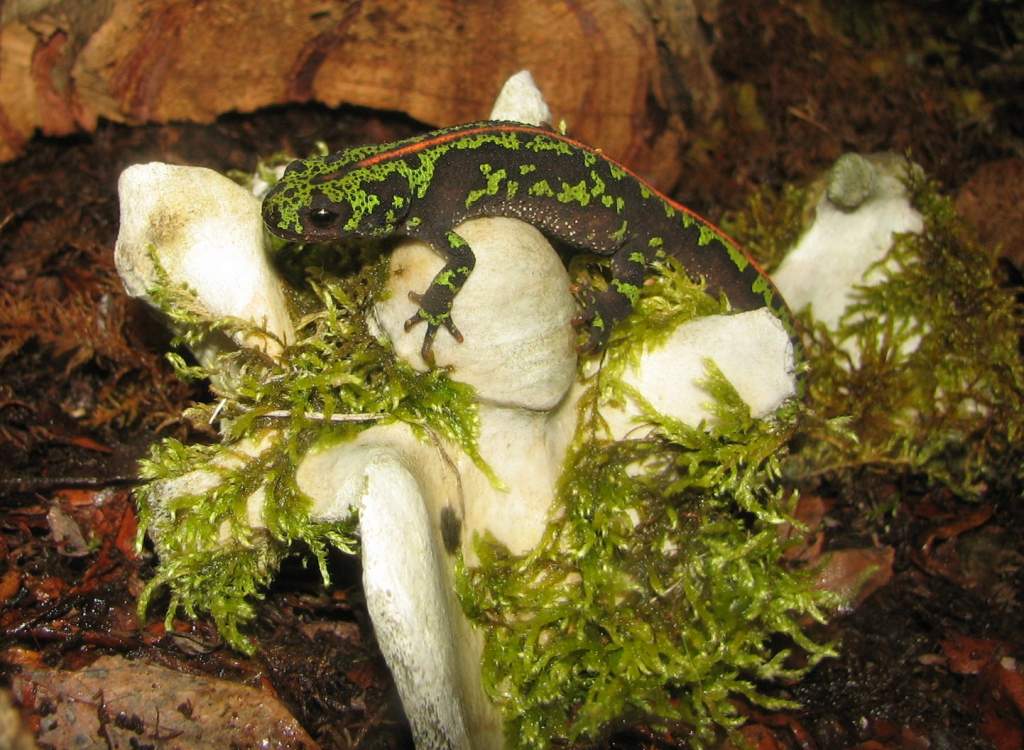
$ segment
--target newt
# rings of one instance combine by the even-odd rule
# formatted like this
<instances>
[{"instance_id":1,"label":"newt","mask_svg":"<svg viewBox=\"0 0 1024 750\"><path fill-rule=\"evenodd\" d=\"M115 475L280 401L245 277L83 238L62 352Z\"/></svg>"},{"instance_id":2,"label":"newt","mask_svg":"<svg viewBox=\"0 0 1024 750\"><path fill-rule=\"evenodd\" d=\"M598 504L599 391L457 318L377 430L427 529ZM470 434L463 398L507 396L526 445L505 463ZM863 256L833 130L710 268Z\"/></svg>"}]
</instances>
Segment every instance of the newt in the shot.
<instances>
[{"instance_id":1,"label":"newt","mask_svg":"<svg viewBox=\"0 0 1024 750\"><path fill-rule=\"evenodd\" d=\"M421 351L424 360L433 365L432 344L441 327L462 343L463 337L452 318L453 302L474 267L475 257L468 243L453 228L471 218L500 216L519 219L576 248L611 257L608 289L598 291L588 286L576 291L582 310L573 323L585 333L581 351L594 351L605 346L612 326L631 312L651 264L670 253L681 261L689 274L705 279L710 294L724 293L734 310L753 310L768 305L792 331L785 303L764 274L739 245L705 219L661 193L636 174L596 149L549 129L511 122L485 121L443 129L388 144L362 146L291 162L278 182L263 199L263 217L270 233L297 242L335 241L346 237L406 236L424 241L446 261L423 294L409 293L419 308L404 327L427 324Z\"/></svg>"}]
</instances>

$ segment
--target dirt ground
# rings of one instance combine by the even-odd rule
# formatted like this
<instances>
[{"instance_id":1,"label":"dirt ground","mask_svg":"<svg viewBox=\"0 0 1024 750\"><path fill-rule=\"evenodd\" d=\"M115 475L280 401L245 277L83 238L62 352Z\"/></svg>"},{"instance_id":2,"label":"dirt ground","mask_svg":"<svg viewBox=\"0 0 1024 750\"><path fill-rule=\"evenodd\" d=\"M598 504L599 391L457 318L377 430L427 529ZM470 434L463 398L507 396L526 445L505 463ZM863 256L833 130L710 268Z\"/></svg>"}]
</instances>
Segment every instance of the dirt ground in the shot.
<instances>
[{"instance_id":1,"label":"dirt ground","mask_svg":"<svg viewBox=\"0 0 1024 750\"><path fill-rule=\"evenodd\" d=\"M239 714L253 737L273 731L283 747L404 748L411 743L386 666L377 650L359 585L358 561L337 555L332 589L298 562L289 562L260 608L254 632L259 654L249 659L227 649L206 621L137 622L133 603L154 565L151 553L135 554L134 463L157 435L203 441L178 417L187 402L208 397L203 388L178 382L163 357L169 336L144 308L124 295L111 260L118 220L116 177L129 164L153 160L248 171L274 150L307 153L318 139L334 145L387 140L416 132L421 126L394 114L304 106L224 118L210 126L173 125L132 128L103 123L92 136L37 140L22 159L0 166L0 479L0 679L35 710L23 712L30 729L43 732L68 689L46 681L50 669L104 665L100 687L82 684L81 731L111 747L169 738L130 709L105 699L114 684L164 683L168 710L196 716L214 677L245 687L238 705L263 701L278 708ZM714 219L742 205L755 188L807 181L847 150L906 152L940 182L988 243L1000 243L1011 284L1024 267L1024 96L1024 11L1009 2L800 3L727 0L721 3L714 65L728 92L720 121L695 127L674 197ZM1024 607L1024 518L1019 487L989 492L977 503L964 503L912 477L899 477L892 487L904 500L891 512L824 483L809 489L822 519L822 546L891 549L875 592L821 631L841 644L838 658L825 661L801 683L776 689L802 702L802 710L766 714L751 707L744 735L753 748L939 748L1012 750L1024 746ZM610 748L686 748L685 728L658 732L642 724L620 728L597 745ZM190 677L190 688L136 667L139 658Z\"/></svg>"}]
</instances>

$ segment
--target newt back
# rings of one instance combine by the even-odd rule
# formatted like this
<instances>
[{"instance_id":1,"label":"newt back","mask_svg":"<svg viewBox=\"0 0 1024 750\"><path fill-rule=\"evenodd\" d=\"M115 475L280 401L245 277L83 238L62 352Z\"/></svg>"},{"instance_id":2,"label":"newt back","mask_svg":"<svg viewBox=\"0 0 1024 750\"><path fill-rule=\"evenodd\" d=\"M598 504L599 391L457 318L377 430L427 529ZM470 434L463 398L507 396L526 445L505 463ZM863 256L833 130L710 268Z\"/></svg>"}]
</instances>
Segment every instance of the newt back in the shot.
<instances>
[{"instance_id":1,"label":"newt back","mask_svg":"<svg viewBox=\"0 0 1024 750\"><path fill-rule=\"evenodd\" d=\"M431 363L431 344L440 326L448 329L457 340L463 340L451 317L452 302L476 263L471 248L452 228L468 219L492 215L521 219L571 245L611 257L610 287L605 291L586 289L580 294L583 311L576 323L587 328L586 350L603 346L612 325L630 312L651 262L670 254L679 259L690 274L705 278L710 294L724 293L735 310L749 310L768 305L791 331L789 312L771 283L739 246L712 224L656 190L635 173L591 147L550 130L511 122L479 122L440 130L393 143L359 147L293 162L264 200L263 215L270 232L287 239L307 242L336 240L351 235L369 237L399 234L427 241L447 262L423 295L411 295L420 307L405 327L427 322L422 356Z\"/></svg>"}]
</instances>

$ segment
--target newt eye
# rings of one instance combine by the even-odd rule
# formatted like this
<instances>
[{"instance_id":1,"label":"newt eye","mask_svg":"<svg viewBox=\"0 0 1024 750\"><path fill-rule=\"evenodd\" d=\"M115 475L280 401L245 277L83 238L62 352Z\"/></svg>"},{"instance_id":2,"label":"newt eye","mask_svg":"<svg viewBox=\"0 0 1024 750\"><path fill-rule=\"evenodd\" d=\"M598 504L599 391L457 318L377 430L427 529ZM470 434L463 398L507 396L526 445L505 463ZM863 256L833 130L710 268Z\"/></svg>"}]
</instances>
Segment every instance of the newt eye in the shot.
<instances>
[{"instance_id":1,"label":"newt eye","mask_svg":"<svg viewBox=\"0 0 1024 750\"><path fill-rule=\"evenodd\" d=\"M337 212L325 207L322 207L311 210L309 214L309 218L313 225L319 228L327 228L333 224L338 215Z\"/></svg>"}]
</instances>

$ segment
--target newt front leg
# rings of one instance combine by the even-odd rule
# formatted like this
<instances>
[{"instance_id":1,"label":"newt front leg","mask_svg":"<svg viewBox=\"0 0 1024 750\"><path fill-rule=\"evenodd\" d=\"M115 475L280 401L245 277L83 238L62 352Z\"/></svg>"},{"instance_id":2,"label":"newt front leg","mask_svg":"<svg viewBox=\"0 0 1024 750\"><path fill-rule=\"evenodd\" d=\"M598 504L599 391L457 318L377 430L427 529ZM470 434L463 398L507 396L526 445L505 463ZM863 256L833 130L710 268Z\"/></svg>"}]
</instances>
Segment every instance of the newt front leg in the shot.
<instances>
[{"instance_id":1,"label":"newt front leg","mask_svg":"<svg viewBox=\"0 0 1024 750\"><path fill-rule=\"evenodd\" d=\"M448 230L442 239L432 241L428 238L422 237L445 261L445 265L434 277L424 294L409 292L409 298L419 306L419 310L405 322L404 327L406 331L421 322L426 322L427 328L421 349L421 356L429 366L434 367L432 347L437 331L442 327L448 330L456 341L462 343L463 337L452 319L452 306L455 298L475 266L475 257L468 243L454 231Z\"/></svg>"}]
</instances>

